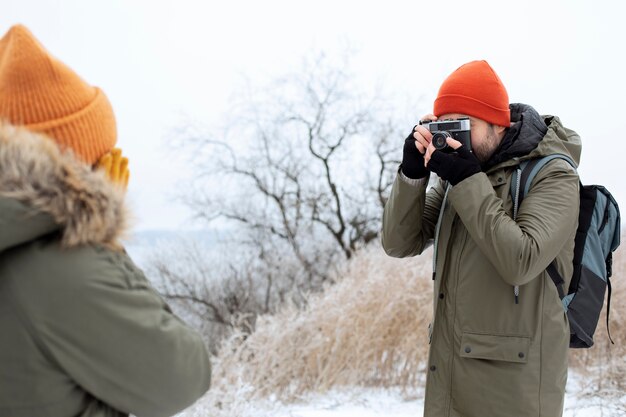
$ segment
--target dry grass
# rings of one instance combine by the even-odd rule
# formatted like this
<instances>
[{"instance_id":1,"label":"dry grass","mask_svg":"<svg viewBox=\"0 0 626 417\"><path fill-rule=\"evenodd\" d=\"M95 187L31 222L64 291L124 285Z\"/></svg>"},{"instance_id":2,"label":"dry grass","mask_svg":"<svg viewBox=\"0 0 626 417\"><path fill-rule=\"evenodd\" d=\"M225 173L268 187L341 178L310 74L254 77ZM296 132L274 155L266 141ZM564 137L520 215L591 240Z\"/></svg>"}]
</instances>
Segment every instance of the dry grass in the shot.
<instances>
[{"instance_id":1,"label":"dry grass","mask_svg":"<svg viewBox=\"0 0 626 417\"><path fill-rule=\"evenodd\" d=\"M244 341L236 337L224 346L217 377L218 384L244 384L254 387L254 394L261 397L273 394L284 400L297 398L300 394L311 391L321 392L336 386L398 386L409 389L422 386L423 369L426 360L428 324L432 313L432 306L429 256L425 256L419 261L390 259L376 246L362 251L339 274L343 277L322 296L313 296L304 312L289 308L276 315L263 318L258 324L256 332Z\"/></svg>"},{"instance_id":2,"label":"dry grass","mask_svg":"<svg viewBox=\"0 0 626 417\"><path fill-rule=\"evenodd\" d=\"M301 311L288 307L276 315L263 317L259 320L256 332L250 336L236 335L225 343L215 369L214 386L204 401L213 416L231 416L242 405L241 398L266 398L291 401L311 392L323 392L333 387L356 386L401 387L409 397L418 394L423 386L428 347L427 327L432 315L432 286L430 278L431 255L400 260L387 257L376 244L357 254L337 275L343 277L323 294L311 297L307 308ZM587 350L570 350L570 367L583 376L581 390L573 395L598 399L606 409L624 409L626 361L626 302L626 259L619 250L615 257L611 319L612 337L616 344L611 345L606 334L604 312L596 333L596 346Z\"/></svg>"}]
</instances>

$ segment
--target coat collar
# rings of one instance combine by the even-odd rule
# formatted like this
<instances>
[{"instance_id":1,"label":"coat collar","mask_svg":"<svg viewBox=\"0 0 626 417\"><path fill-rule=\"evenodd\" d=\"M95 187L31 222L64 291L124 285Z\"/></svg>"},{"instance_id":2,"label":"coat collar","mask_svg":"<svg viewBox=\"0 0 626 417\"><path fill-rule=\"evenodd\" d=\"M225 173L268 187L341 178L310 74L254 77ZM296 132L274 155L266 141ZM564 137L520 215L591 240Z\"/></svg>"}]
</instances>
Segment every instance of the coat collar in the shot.
<instances>
[{"instance_id":1,"label":"coat collar","mask_svg":"<svg viewBox=\"0 0 626 417\"><path fill-rule=\"evenodd\" d=\"M577 133L564 127L557 116L540 115L530 106L523 104L510 104L512 125L503 139L501 144L492 157L483 168L485 172L490 173L506 167L517 166L521 161L553 154L563 154L573 159L578 166L580 160L581 148L581 140Z\"/></svg>"},{"instance_id":2,"label":"coat collar","mask_svg":"<svg viewBox=\"0 0 626 417\"><path fill-rule=\"evenodd\" d=\"M511 125L507 130L499 146L489 160L483 166L483 170L487 171L491 168L516 157L520 157L528 154L537 147L538 143L543 139L548 129L545 123L539 114L530 106L518 103L510 104L511 120Z\"/></svg>"},{"instance_id":3,"label":"coat collar","mask_svg":"<svg viewBox=\"0 0 626 417\"><path fill-rule=\"evenodd\" d=\"M55 143L46 136L4 123L0 123L0 224L3 228L0 239L0 251L34 240L51 233L59 233L63 247L74 247L86 244L97 244L116 249L121 248L120 241L127 227L127 216L124 204L124 191L110 182L102 172L95 171L77 159L69 152L62 152Z\"/></svg>"}]
</instances>

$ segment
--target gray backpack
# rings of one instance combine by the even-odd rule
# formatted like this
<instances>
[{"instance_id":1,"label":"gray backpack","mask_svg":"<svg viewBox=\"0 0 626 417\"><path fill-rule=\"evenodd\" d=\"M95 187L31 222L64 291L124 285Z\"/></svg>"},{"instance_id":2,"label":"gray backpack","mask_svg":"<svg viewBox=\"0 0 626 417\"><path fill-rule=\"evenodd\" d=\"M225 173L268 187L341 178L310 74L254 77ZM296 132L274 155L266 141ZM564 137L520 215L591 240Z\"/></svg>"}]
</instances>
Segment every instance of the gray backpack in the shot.
<instances>
[{"instance_id":1,"label":"gray backpack","mask_svg":"<svg viewBox=\"0 0 626 417\"><path fill-rule=\"evenodd\" d=\"M620 214L618 205L608 190L601 185L590 185L584 186L580 183L580 208L578 228L576 233L573 263L573 276L566 294L563 287L564 281L557 270L554 261L548 266L547 271L557 288L570 323L570 348L589 348L594 344L593 337L599 319L607 287L608 292L606 322L610 341L609 320L611 294L612 254L620 244ZM515 207L519 207L524 197L530 190L532 182L538 172L549 162L554 159L563 159L576 169L575 163L566 155L555 154L544 157L525 161L521 163L511 185L511 193Z\"/></svg>"}]
</instances>

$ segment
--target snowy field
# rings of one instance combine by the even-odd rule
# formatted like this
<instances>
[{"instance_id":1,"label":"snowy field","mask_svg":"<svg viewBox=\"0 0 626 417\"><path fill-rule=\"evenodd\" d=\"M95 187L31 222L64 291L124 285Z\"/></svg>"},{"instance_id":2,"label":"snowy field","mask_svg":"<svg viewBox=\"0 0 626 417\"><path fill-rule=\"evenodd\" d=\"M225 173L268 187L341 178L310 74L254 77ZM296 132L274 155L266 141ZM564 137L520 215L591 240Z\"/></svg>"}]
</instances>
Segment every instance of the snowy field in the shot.
<instances>
[{"instance_id":1,"label":"snowy field","mask_svg":"<svg viewBox=\"0 0 626 417\"><path fill-rule=\"evenodd\" d=\"M323 395L311 395L303 402L292 404L283 404L272 399L260 400L248 402L244 401L238 401L232 404L223 403L217 406L224 415L235 417L420 417L423 413L423 398L407 399L397 390L355 388L351 390L335 390ZM564 417L625 417L626 412L615 410L615 404L608 404L598 405L596 400L592 401L577 399L574 393L578 392L578 378L570 372L566 393ZM207 417L215 415L215 404L210 404L213 400L208 395L178 417ZM621 410L626 409L626 392L622 399Z\"/></svg>"},{"instance_id":2,"label":"snowy field","mask_svg":"<svg viewBox=\"0 0 626 417\"><path fill-rule=\"evenodd\" d=\"M423 400L419 394L409 398L397 389L369 389L357 387L333 390L323 394L313 393L306 395L300 402L285 404L274 398L247 400L252 388L243 385L222 387L223 391L216 387L211 390L193 406L181 413L177 417L412 417L421 417L423 413ZM594 390L582 387L582 379L570 370L565 398L564 417L626 417L626 393L613 395L611 400L600 395L588 394ZM154 248L162 245L166 248L174 242L185 242L190 239L197 240L198 236L190 234L184 235L155 232L140 233L137 238L128 248L130 253L140 266L145 267ZM202 245L209 250L215 246L215 237L208 233L199 233ZM383 264L386 258L373 260L378 265ZM377 282L376 276L368 277L372 285ZM383 269L384 274L393 274L393 269ZM425 258L424 264L427 269L430 263ZM580 398L583 391L588 393L585 398ZM614 398L622 394L620 400ZM419 270L418 264L412 266Z\"/></svg>"}]
</instances>

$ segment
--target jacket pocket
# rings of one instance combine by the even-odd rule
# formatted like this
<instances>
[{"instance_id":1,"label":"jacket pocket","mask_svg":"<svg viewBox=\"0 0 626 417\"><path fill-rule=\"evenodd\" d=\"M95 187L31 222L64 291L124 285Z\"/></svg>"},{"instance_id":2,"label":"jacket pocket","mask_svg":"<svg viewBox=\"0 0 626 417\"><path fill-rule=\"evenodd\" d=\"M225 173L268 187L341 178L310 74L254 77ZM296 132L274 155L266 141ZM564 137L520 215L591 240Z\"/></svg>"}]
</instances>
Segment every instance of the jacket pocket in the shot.
<instances>
[{"instance_id":1,"label":"jacket pocket","mask_svg":"<svg viewBox=\"0 0 626 417\"><path fill-rule=\"evenodd\" d=\"M521 336L495 335L487 334L469 333L465 332L462 336L460 350L460 356L464 358L481 359L520 363L527 363L530 347L530 337Z\"/></svg>"}]
</instances>

